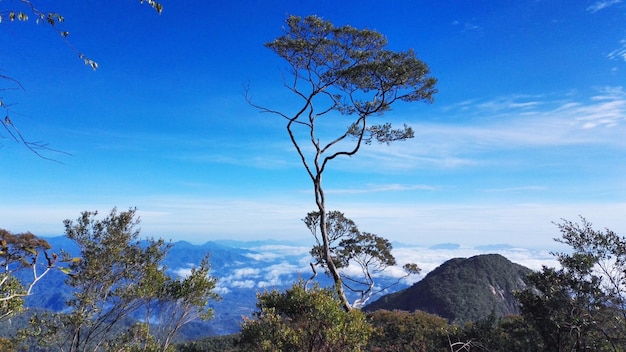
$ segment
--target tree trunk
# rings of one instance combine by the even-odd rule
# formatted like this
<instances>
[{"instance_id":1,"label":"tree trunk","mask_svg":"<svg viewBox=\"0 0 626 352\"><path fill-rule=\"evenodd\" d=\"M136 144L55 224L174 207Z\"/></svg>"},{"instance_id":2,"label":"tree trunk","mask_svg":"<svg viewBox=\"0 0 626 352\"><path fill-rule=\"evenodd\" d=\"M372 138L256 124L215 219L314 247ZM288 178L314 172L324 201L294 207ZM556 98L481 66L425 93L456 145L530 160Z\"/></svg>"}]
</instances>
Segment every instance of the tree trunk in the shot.
<instances>
[{"instance_id":1,"label":"tree trunk","mask_svg":"<svg viewBox=\"0 0 626 352\"><path fill-rule=\"evenodd\" d=\"M332 277L338 297L343 307L346 311L350 311L352 308L345 294L341 277L332 258L330 248L330 243L327 230L327 216L325 204L325 197L321 185L321 174L318 174L318 177L314 180L316 201L320 215L320 233L322 238L324 251L324 261Z\"/></svg>"}]
</instances>

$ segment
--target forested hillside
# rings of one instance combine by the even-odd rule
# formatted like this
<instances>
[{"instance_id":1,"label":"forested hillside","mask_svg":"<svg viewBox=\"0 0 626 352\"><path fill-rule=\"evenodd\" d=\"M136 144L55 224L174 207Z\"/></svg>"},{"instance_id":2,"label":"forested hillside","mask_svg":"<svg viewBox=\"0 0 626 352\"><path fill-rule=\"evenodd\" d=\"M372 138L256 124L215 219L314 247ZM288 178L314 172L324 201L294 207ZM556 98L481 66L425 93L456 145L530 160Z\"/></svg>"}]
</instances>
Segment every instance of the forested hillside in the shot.
<instances>
[{"instance_id":1,"label":"forested hillside","mask_svg":"<svg viewBox=\"0 0 626 352\"><path fill-rule=\"evenodd\" d=\"M384 296L364 308L366 312L380 309L413 311L419 310L435 314L447 319L451 322L458 323L480 320L492 314L499 318L512 314L519 314L519 304L512 293L527 288L526 277L532 270L515 263L498 254L487 254L466 258L455 258L447 261L431 272L423 279L412 286L401 291Z\"/></svg>"}]
</instances>

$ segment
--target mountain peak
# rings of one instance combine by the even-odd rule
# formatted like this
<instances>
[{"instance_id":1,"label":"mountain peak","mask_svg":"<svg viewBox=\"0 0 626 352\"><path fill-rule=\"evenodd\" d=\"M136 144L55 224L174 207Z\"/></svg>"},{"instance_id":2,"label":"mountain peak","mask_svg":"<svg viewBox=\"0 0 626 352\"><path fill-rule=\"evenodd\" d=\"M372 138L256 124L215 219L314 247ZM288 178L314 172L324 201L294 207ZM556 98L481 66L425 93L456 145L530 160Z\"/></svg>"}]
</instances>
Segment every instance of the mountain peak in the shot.
<instances>
[{"instance_id":1,"label":"mountain peak","mask_svg":"<svg viewBox=\"0 0 626 352\"><path fill-rule=\"evenodd\" d=\"M447 261L429 273L425 278L406 289L383 297L363 309L367 311L382 309L392 310L396 309L410 311L420 310L439 315L455 323L479 320L492 314L498 317L519 313L519 306L513 295L514 291L527 287L525 281L530 269L511 262L500 254L484 254L466 258L455 258Z\"/></svg>"}]
</instances>

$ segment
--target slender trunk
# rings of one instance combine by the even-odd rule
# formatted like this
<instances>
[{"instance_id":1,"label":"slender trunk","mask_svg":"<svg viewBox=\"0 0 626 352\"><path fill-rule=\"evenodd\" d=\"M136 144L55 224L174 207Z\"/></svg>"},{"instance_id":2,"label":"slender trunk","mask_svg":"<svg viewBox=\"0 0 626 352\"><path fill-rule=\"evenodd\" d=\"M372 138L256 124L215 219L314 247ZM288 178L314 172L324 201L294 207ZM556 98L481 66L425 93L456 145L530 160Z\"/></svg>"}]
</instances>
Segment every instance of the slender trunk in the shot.
<instances>
[{"instance_id":1,"label":"slender trunk","mask_svg":"<svg viewBox=\"0 0 626 352\"><path fill-rule=\"evenodd\" d=\"M314 183L315 185L315 191L316 201L320 215L320 233L323 241L324 259L326 265L332 277L338 297L344 309L347 311L351 311L351 306L348 301L344 291L342 279L331 255L329 238L327 230L327 223L325 201L325 197L321 185L321 174L318 175Z\"/></svg>"},{"instance_id":2,"label":"slender trunk","mask_svg":"<svg viewBox=\"0 0 626 352\"><path fill-rule=\"evenodd\" d=\"M75 352L79 351L80 337L80 323L74 330L73 338L71 344L69 352Z\"/></svg>"}]
</instances>

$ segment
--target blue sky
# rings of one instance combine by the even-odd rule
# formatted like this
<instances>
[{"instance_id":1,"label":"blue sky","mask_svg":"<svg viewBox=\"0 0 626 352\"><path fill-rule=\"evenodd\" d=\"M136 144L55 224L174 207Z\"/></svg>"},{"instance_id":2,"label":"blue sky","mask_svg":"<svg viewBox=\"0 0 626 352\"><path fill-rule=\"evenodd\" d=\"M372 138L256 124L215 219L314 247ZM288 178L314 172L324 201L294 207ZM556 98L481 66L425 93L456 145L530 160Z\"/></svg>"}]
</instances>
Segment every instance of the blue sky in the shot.
<instances>
[{"instance_id":1,"label":"blue sky","mask_svg":"<svg viewBox=\"0 0 626 352\"><path fill-rule=\"evenodd\" d=\"M353 158L337 160L324 176L329 209L341 210L364 230L401 242L424 245L449 242L471 245L506 243L518 246L548 248L559 234L552 222L583 215L595 225L626 233L626 3L618 0L560 1L431 1L397 0L383 4L372 1L227 1L163 1L164 9L160 16L137 0L115 2L41 2L42 9L61 12L67 21L60 28L70 31L69 46L51 29L31 21L24 23L0 23L1 73L19 80L23 88L0 91L12 120L28 139L44 141L72 155L48 154L62 163L43 160L0 134L0 227L16 232L28 230L40 235L62 235L64 219L77 217L81 211L139 208L144 235L199 243L216 239L310 239L301 219L314 207L312 187L286 134L282 119L255 111L243 98L246 84L257 103L279 109L290 109L290 96L282 87L285 62L262 45L280 35L285 18L290 14L302 16L316 14L336 24L377 30L387 36L391 50L414 49L439 81L434 103L397 105L380 120L411 124L416 138L399 144L367 146ZM98 62L98 71L82 64L75 49Z\"/></svg>"}]
</instances>

